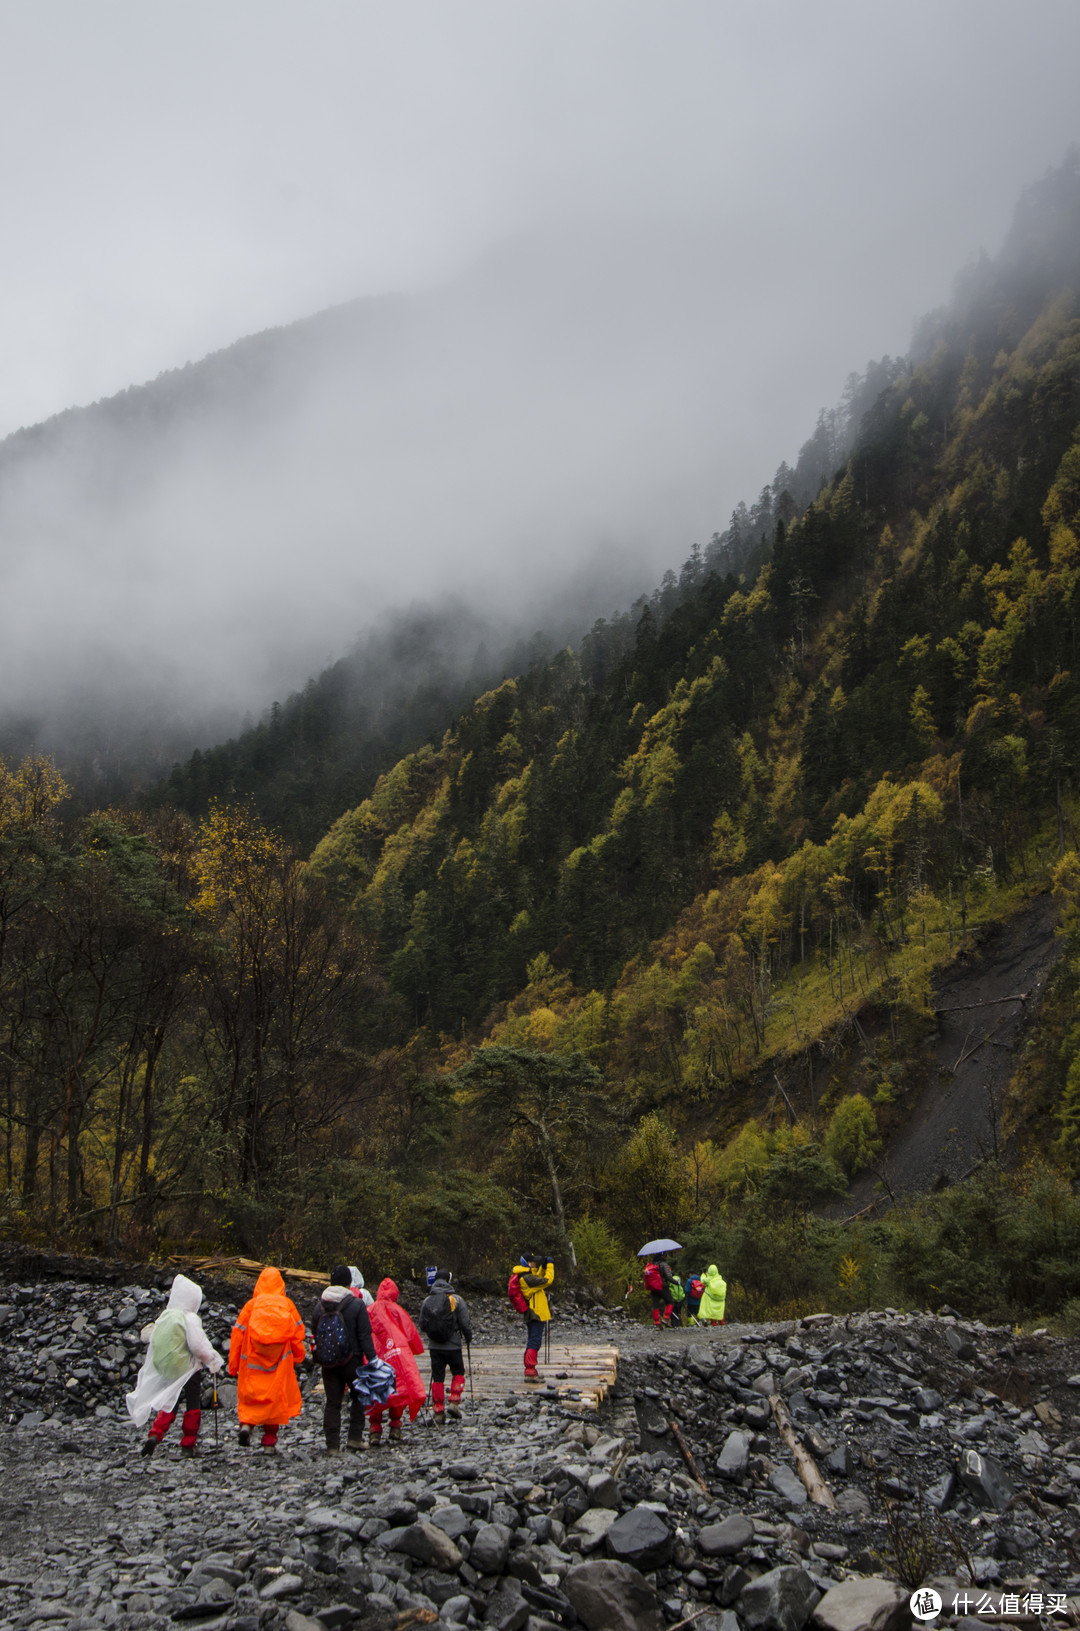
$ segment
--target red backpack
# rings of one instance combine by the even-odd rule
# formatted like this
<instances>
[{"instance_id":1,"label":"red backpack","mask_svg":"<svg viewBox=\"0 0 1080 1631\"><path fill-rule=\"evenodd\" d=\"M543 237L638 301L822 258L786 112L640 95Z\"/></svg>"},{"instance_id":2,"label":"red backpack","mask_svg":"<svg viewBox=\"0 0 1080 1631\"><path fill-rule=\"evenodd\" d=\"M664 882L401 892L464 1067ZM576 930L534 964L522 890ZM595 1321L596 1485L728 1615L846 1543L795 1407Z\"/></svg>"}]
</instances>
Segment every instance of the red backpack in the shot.
<instances>
[{"instance_id":1,"label":"red backpack","mask_svg":"<svg viewBox=\"0 0 1080 1631\"><path fill-rule=\"evenodd\" d=\"M530 1305L521 1288L518 1273L514 1272L510 1276L507 1295L513 1308L520 1313L527 1313Z\"/></svg>"},{"instance_id":2,"label":"red backpack","mask_svg":"<svg viewBox=\"0 0 1080 1631\"><path fill-rule=\"evenodd\" d=\"M645 1268L644 1277L645 1287L651 1291L661 1291L663 1287L663 1280L658 1264L652 1263Z\"/></svg>"}]
</instances>

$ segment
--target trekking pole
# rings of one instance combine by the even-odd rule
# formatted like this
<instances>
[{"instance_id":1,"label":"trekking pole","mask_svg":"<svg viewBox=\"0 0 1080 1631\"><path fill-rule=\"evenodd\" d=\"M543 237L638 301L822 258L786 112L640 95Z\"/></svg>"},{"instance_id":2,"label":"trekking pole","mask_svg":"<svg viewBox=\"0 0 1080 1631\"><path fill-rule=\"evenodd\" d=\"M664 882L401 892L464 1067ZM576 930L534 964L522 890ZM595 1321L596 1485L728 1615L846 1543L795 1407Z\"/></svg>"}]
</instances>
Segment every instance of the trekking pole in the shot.
<instances>
[{"instance_id":1,"label":"trekking pole","mask_svg":"<svg viewBox=\"0 0 1080 1631\"><path fill-rule=\"evenodd\" d=\"M216 1373L212 1373L212 1405L215 1429L215 1451L219 1451L219 1431L218 1414L219 1406Z\"/></svg>"},{"instance_id":2,"label":"trekking pole","mask_svg":"<svg viewBox=\"0 0 1080 1631\"><path fill-rule=\"evenodd\" d=\"M470 1402L474 1402L474 1397L473 1376L471 1360L471 1341L466 1341L466 1347L468 1366L468 1370L470 1393Z\"/></svg>"}]
</instances>

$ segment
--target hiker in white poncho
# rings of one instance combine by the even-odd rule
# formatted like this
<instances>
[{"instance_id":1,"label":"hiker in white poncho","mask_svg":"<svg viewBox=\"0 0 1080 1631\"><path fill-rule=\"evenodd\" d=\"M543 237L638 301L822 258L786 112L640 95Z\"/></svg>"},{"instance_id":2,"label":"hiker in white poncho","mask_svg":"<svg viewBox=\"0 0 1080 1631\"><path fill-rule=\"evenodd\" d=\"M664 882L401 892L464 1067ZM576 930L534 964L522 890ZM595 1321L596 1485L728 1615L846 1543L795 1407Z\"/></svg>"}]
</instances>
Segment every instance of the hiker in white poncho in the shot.
<instances>
[{"instance_id":1,"label":"hiker in white poncho","mask_svg":"<svg viewBox=\"0 0 1080 1631\"><path fill-rule=\"evenodd\" d=\"M224 1362L209 1342L197 1313L202 1301L201 1287L179 1273L173 1281L167 1307L152 1328L146 1355L133 1392L125 1397L129 1413L137 1426L141 1426L156 1412L140 1454L152 1454L176 1416L181 1395L185 1406L182 1424L181 1453L194 1456L201 1417L201 1372L204 1367L216 1374Z\"/></svg>"}]
</instances>

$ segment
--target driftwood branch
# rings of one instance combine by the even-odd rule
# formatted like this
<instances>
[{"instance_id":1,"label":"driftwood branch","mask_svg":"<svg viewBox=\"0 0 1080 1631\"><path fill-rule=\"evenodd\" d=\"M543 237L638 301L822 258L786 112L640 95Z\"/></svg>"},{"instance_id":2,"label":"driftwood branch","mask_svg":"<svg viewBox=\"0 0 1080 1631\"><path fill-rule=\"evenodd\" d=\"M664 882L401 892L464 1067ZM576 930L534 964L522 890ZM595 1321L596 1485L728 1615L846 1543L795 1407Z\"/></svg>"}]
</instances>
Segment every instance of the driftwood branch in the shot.
<instances>
[{"instance_id":1,"label":"driftwood branch","mask_svg":"<svg viewBox=\"0 0 1080 1631\"><path fill-rule=\"evenodd\" d=\"M971 1034L969 1031L963 1050L952 1068L953 1075L959 1069L960 1065L973 1055L992 1038L994 1033L1001 1023L1000 1017L986 1034L968 1048L967 1042Z\"/></svg>"},{"instance_id":2,"label":"driftwood branch","mask_svg":"<svg viewBox=\"0 0 1080 1631\"><path fill-rule=\"evenodd\" d=\"M669 1424L672 1434L691 1475L705 1494L710 1494L709 1487L703 1478L696 1464L688 1446L676 1422L672 1419Z\"/></svg>"},{"instance_id":3,"label":"driftwood branch","mask_svg":"<svg viewBox=\"0 0 1080 1631\"><path fill-rule=\"evenodd\" d=\"M986 1007L1012 1002L1024 1002L1028 999L1029 993L1019 993L997 999L993 999L971 1004L947 1006L931 1010L935 1015L963 1011L971 1011Z\"/></svg>"},{"instance_id":4,"label":"driftwood branch","mask_svg":"<svg viewBox=\"0 0 1080 1631\"><path fill-rule=\"evenodd\" d=\"M219 1255L199 1258L181 1255L172 1255L167 1260L170 1264L202 1271L229 1269L257 1277L268 1265L262 1262L241 1257L230 1257ZM325 1273L282 1267L280 1271L284 1278L325 1284L326 1277Z\"/></svg>"},{"instance_id":5,"label":"driftwood branch","mask_svg":"<svg viewBox=\"0 0 1080 1631\"><path fill-rule=\"evenodd\" d=\"M781 1398L775 1394L769 1396L769 1402L780 1436L793 1455L797 1472L806 1489L811 1501L830 1510L837 1510L837 1504L831 1490L822 1477L813 1459L798 1441L786 1406Z\"/></svg>"}]
</instances>

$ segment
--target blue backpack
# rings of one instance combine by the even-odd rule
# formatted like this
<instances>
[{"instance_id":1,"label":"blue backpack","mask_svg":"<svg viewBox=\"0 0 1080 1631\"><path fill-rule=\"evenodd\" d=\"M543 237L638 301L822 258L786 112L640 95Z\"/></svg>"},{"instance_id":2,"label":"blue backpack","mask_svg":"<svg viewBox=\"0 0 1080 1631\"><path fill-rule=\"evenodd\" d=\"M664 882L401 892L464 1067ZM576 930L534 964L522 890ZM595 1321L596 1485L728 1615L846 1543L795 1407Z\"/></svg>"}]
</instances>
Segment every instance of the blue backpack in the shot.
<instances>
[{"instance_id":1,"label":"blue backpack","mask_svg":"<svg viewBox=\"0 0 1080 1631\"><path fill-rule=\"evenodd\" d=\"M348 1332L341 1312L337 1311L332 1314L324 1314L320 1319L316 1329L313 1347L314 1357L322 1368L333 1368L343 1366L353 1358L353 1351Z\"/></svg>"}]
</instances>

